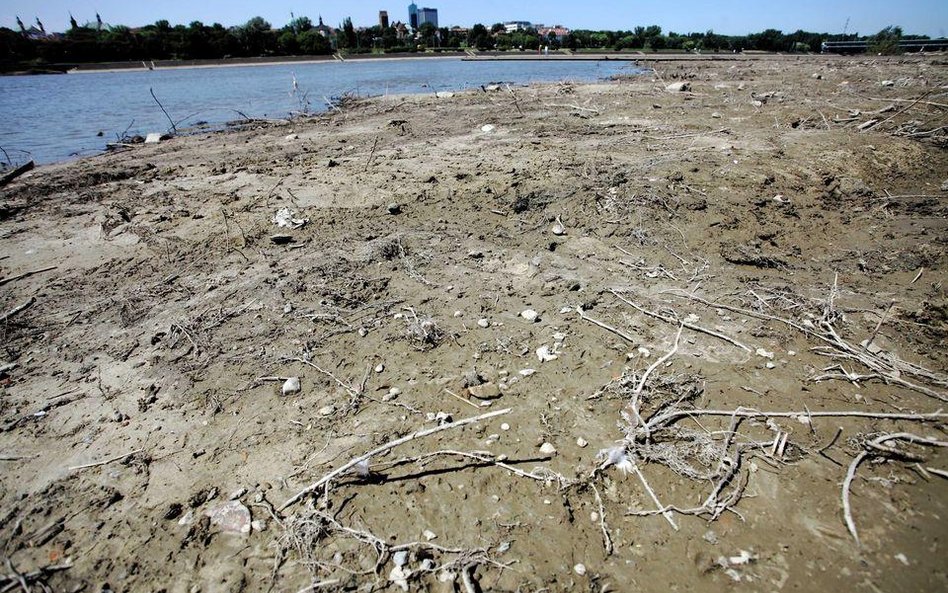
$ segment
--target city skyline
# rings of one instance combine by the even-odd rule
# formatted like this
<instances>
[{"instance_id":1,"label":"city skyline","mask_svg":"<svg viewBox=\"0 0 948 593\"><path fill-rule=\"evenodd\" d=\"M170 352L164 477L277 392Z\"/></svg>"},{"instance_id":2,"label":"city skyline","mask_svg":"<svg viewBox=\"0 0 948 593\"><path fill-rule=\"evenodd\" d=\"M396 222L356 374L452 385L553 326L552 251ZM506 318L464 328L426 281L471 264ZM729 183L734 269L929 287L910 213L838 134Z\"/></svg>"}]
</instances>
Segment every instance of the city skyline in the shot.
<instances>
[{"instance_id":1,"label":"city skyline","mask_svg":"<svg viewBox=\"0 0 948 593\"><path fill-rule=\"evenodd\" d=\"M713 30L719 34L740 35L772 28L790 32L800 29L815 32L872 34L889 25L900 25L905 32L940 37L948 36L948 3L941 0L909 0L896 4L881 0L844 0L828 3L823 0L800 0L794 3L764 3L748 0L726 0L710 3L693 0L680 0L672 5L655 2L631 2L615 0L589 0L577 11L573 1L549 0L543 3L490 0L472 3L461 0L441 0L417 5L438 9L439 25L468 27L478 22L487 26L500 22L522 20L549 25L559 24L573 29L628 30L636 26L659 25L665 31L683 33ZM391 23L408 21L408 2L394 2L386 0L355 0L348 2L303 3L293 0L276 0L264 6L249 0L209 0L199 3L170 0L160 3L131 3L121 0L7 0L0 12L0 26L16 29L16 16L20 17L28 28L39 17L48 31L66 31L70 13L81 23L94 22L98 12L105 23L141 26L163 19L175 24L187 24L196 20L209 24L218 22L226 26L241 25L253 16L262 16L275 27L284 26L294 16L306 16L315 21L321 16L328 25L336 26L349 16L357 27L377 24L380 9L388 12Z\"/></svg>"}]
</instances>

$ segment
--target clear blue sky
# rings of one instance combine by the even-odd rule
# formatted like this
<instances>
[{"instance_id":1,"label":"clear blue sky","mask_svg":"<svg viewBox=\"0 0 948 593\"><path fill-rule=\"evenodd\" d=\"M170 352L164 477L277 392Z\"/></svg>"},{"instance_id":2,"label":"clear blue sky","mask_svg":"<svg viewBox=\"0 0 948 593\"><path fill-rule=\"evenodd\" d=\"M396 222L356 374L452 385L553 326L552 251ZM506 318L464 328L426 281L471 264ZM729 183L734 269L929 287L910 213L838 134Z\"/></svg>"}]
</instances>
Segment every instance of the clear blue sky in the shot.
<instances>
[{"instance_id":1,"label":"clear blue sky","mask_svg":"<svg viewBox=\"0 0 948 593\"><path fill-rule=\"evenodd\" d=\"M841 32L849 17L849 32L873 33L890 24L900 25L908 33L926 34L935 37L948 36L948 0L552 0L530 1L505 0L425 0L416 4L438 8L441 26L483 24L514 20L523 20L550 25L559 24L576 29L630 29L638 25L658 24L665 31L683 33L711 29L720 34L740 34L774 28L789 32L799 29L818 32ZM284 25L292 12L299 16L308 16L315 22L320 13L328 25L337 26L345 16L351 16L356 26L377 24L379 9L387 10L391 20L407 21L407 1L369 0L302 1L295 0L0 0L0 26L15 28L15 17L19 15L28 26L38 16L49 31L64 31L68 26L68 15L71 11L80 23L94 20L98 11L106 23L141 26L163 18L175 24L199 20L207 24L218 22L228 26L244 23L252 16L262 16L277 27Z\"/></svg>"}]
</instances>

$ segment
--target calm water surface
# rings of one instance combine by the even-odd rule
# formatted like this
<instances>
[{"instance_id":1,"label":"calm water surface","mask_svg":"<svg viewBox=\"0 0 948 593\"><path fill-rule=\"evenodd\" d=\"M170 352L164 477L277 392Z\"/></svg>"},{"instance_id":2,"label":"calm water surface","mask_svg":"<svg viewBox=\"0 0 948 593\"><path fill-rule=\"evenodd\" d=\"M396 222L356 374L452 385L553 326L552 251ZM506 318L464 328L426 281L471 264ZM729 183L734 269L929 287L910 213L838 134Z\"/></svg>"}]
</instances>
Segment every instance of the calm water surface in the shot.
<instances>
[{"instance_id":1,"label":"calm water surface","mask_svg":"<svg viewBox=\"0 0 948 593\"><path fill-rule=\"evenodd\" d=\"M282 117L300 109L300 100L291 93L294 75L301 91L307 93L312 110L325 109L324 98L354 92L361 96L462 90L495 81L515 83L600 80L618 73L635 71L629 63L610 61L522 61L469 62L444 58L331 62L303 64L89 73L64 75L0 77L0 146L9 151L11 157L22 160L24 155L15 151L28 151L38 163L55 162L94 153L129 129L129 134L167 131L169 123L148 92L151 87L174 120L186 120L177 125L183 127L202 121L216 126L239 118L238 111L251 117Z\"/></svg>"}]
</instances>

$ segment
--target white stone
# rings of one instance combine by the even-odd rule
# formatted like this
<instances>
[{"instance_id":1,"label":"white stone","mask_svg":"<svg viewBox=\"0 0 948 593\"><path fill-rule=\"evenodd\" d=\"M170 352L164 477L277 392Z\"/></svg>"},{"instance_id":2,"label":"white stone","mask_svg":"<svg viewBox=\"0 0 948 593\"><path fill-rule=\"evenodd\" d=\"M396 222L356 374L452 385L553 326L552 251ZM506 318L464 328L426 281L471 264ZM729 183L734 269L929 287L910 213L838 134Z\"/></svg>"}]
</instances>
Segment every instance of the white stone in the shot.
<instances>
[{"instance_id":1,"label":"white stone","mask_svg":"<svg viewBox=\"0 0 948 593\"><path fill-rule=\"evenodd\" d=\"M153 144L161 142L161 133L150 133L146 135L145 144Z\"/></svg>"},{"instance_id":2,"label":"white stone","mask_svg":"<svg viewBox=\"0 0 948 593\"><path fill-rule=\"evenodd\" d=\"M437 538L437 536L433 531L429 530L425 530L422 534L427 541L429 541L433 540Z\"/></svg>"},{"instance_id":3,"label":"white stone","mask_svg":"<svg viewBox=\"0 0 948 593\"><path fill-rule=\"evenodd\" d=\"M525 309L527 310L522 311L520 316L529 322L534 322L538 319L538 314L535 310L529 309Z\"/></svg>"},{"instance_id":4,"label":"white stone","mask_svg":"<svg viewBox=\"0 0 948 593\"><path fill-rule=\"evenodd\" d=\"M495 130L495 126L490 124L487 124L483 126L482 125L481 130L482 132L487 133L493 132Z\"/></svg>"},{"instance_id":5,"label":"white stone","mask_svg":"<svg viewBox=\"0 0 948 593\"><path fill-rule=\"evenodd\" d=\"M523 369L519 371L520 376L528 377L536 373L536 369L526 368L528 369Z\"/></svg>"},{"instance_id":6,"label":"white stone","mask_svg":"<svg viewBox=\"0 0 948 593\"><path fill-rule=\"evenodd\" d=\"M393 553L393 562L397 567L401 567L406 565L408 561L409 557L409 552L404 550Z\"/></svg>"},{"instance_id":7,"label":"white stone","mask_svg":"<svg viewBox=\"0 0 948 593\"><path fill-rule=\"evenodd\" d=\"M379 363L374 369L376 373L380 373L384 371L384 364Z\"/></svg>"},{"instance_id":8,"label":"white stone","mask_svg":"<svg viewBox=\"0 0 948 593\"><path fill-rule=\"evenodd\" d=\"M510 429L510 425L507 423L502 423L500 427L502 431L507 431Z\"/></svg>"},{"instance_id":9,"label":"white stone","mask_svg":"<svg viewBox=\"0 0 948 593\"><path fill-rule=\"evenodd\" d=\"M574 571L577 575L582 576L586 574L587 570L584 564L580 563L577 563L573 568Z\"/></svg>"},{"instance_id":10,"label":"white stone","mask_svg":"<svg viewBox=\"0 0 948 593\"><path fill-rule=\"evenodd\" d=\"M588 445L588 441L581 437L578 437L576 441L577 446L581 447L579 448L584 448Z\"/></svg>"},{"instance_id":11,"label":"white stone","mask_svg":"<svg viewBox=\"0 0 948 593\"><path fill-rule=\"evenodd\" d=\"M482 328L486 328L489 327L490 323L488 319L484 318L478 320L477 325Z\"/></svg>"},{"instance_id":12,"label":"white stone","mask_svg":"<svg viewBox=\"0 0 948 593\"><path fill-rule=\"evenodd\" d=\"M686 92L690 90L690 85L686 82L676 82L668 85L664 88L668 92Z\"/></svg>"},{"instance_id":13,"label":"white stone","mask_svg":"<svg viewBox=\"0 0 948 593\"><path fill-rule=\"evenodd\" d=\"M763 348L760 347L755 350L756 355L764 358L773 359L774 357L774 353L770 352Z\"/></svg>"},{"instance_id":14,"label":"white stone","mask_svg":"<svg viewBox=\"0 0 948 593\"><path fill-rule=\"evenodd\" d=\"M322 407L318 411L318 413L323 416L327 416L332 415L335 411L335 407L331 405Z\"/></svg>"},{"instance_id":15,"label":"white stone","mask_svg":"<svg viewBox=\"0 0 948 593\"><path fill-rule=\"evenodd\" d=\"M282 386L281 391L283 396L286 396L301 392L301 385L299 377L291 377L286 379Z\"/></svg>"},{"instance_id":16,"label":"white stone","mask_svg":"<svg viewBox=\"0 0 948 593\"><path fill-rule=\"evenodd\" d=\"M554 446L548 442L544 442L539 449L542 454L547 455L553 455L557 452Z\"/></svg>"},{"instance_id":17,"label":"white stone","mask_svg":"<svg viewBox=\"0 0 948 593\"><path fill-rule=\"evenodd\" d=\"M573 309L570 307L562 307L560 310L560 314L568 314L573 312Z\"/></svg>"},{"instance_id":18,"label":"white stone","mask_svg":"<svg viewBox=\"0 0 948 593\"><path fill-rule=\"evenodd\" d=\"M548 346L544 345L536 350L536 354L540 362L543 363L555 360L558 358L558 355L552 353Z\"/></svg>"},{"instance_id":19,"label":"white stone","mask_svg":"<svg viewBox=\"0 0 948 593\"><path fill-rule=\"evenodd\" d=\"M640 355L645 358L648 358L650 355L650 351L648 348L644 347L639 347L637 350Z\"/></svg>"}]
</instances>

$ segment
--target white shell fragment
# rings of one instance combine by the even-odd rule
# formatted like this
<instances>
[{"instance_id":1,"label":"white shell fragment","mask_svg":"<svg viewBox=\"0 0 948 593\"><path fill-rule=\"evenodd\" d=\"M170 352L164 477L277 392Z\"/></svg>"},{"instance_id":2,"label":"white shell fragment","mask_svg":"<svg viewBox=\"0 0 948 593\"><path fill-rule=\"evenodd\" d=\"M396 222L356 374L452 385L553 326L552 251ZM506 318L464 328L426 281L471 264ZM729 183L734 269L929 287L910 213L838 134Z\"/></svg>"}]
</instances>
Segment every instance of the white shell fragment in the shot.
<instances>
[{"instance_id":1,"label":"white shell fragment","mask_svg":"<svg viewBox=\"0 0 948 593\"><path fill-rule=\"evenodd\" d=\"M298 393L301 391L301 385L299 377L290 377L283 383L281 391L283 396L286 396Z\"/></svg>"}]
</instances>

